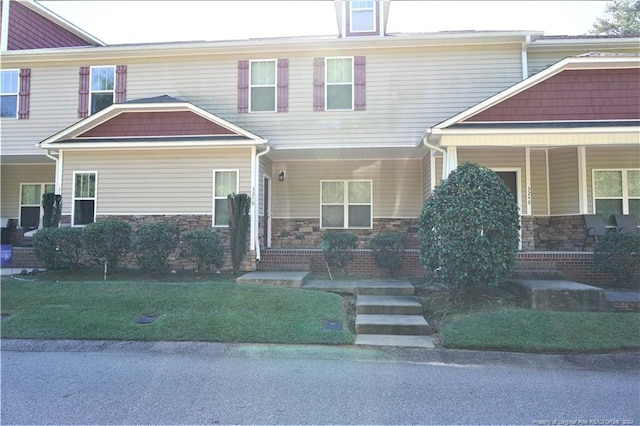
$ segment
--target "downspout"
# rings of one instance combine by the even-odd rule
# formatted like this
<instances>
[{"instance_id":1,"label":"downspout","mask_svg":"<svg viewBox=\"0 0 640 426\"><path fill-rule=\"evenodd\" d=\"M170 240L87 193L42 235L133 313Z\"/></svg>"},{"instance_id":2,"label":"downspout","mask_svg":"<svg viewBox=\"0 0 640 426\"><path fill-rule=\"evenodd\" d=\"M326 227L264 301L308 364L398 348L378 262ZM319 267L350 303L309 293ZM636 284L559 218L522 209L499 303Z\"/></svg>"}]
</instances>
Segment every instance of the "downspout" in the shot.
<instances>
[{"instance_id":1,"label":"downspout","mask_svg":"<svg viewBox=\"0 0 640 426\"><path fill-rule=\"evenodd\" d=\"M259 197L260 169L260 157L266 154L270 151L271 147L267 141L265 150L256 154L255 159L254 187L255 189L254 212L254 216L253 223L255 231L254 234L254 240L256 256L256 259L259 263L261 256L259 240L259 205L258 201Z\"/></svg>"},{"instance_id":2,"label":"downspout","mask_svg":"<svg viewBox=\"0 0 640 426\"><path fill-rule=\"evenodd\" d=\"M62 170L61 163L61 154L62 153L58 152L58 157L52 155L50 150L47 149L45 152L45 156L50 159L52 159L55 163L56 170L55 173L55 181L54 183L55 189L54 191L56 195L61 195Z\"/></svg>"},{"instance_id":3,"label":"downspout","mask_svg":"<svg viewBox=\"0 0 640 426\"><path fill-rule=\"evenodd\" d=\"M423 138L423 143L426 147L441 153L443 157L442 166L442 179L446 178L445 174L446 170L447 156L447 151L444 149L428 142L428 138L432 133L432 128L427 129Z\"/></svg>"},{"instance_id":4,"label":"downspout","mask_svg":"<svg viewBox=\"0 0 640 426\"><path fill-rule=\"evenodd\" d=\"M527 34L529 35L526 35L525 40L522 44L521 58L522 68L522 79L524 80L528 78L528 48L531 43L531 35Z\"/></svg>"}]
</instances>

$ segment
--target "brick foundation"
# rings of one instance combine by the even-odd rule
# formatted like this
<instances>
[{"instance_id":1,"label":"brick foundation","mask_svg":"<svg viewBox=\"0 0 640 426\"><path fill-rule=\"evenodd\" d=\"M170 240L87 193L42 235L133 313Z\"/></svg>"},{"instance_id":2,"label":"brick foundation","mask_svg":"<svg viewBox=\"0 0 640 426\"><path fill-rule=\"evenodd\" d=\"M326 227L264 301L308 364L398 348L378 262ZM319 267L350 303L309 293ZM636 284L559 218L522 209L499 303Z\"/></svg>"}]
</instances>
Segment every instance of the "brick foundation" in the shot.
<instances>
[{"instance_id":1,"label":"brick foundation","mask_svg":"<svg viewBox=\"0 0 640 426\"><path fill-rule=\"evenodd\" d=\"M318 219L272 219L272 248L316 249L320 247L324 232L334 232L320 228L320 224ZM417 219L373 219L373 229L349 229L344 231L350 232L358 236L359 240L359 248L363 249L367 248L370 240L377 234L388 232L400 232L407 236L406 247L412 249L419 248Z\"/></svg>"}]
</instances>

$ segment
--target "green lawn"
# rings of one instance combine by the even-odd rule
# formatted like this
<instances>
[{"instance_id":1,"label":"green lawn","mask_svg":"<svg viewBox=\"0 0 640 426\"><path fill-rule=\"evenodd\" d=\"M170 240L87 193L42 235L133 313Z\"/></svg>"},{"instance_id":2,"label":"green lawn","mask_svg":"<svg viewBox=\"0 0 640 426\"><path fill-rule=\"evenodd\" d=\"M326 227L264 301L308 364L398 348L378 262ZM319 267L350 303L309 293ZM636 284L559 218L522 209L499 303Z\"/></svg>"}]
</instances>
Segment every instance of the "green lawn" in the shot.
<instances>
[{"instance_id":1,"label":"green lawn","mask_svg":"<svg viewBox=\"0 0 640 426\"><path fill-rule=\"evenodd\" d=\"M1 338L145 340L285 343L352 344L354 338L348 327L348 321L341 297L335 294L304 290L240 285L228 282L157 282L141 280L113 281L51 281L43 274L31 281L3 277L1 287L1 314L10 316L1 322ZM324 330L324 320L342 322L342 331ZM142 315L158 317L152 324L139 324L134 321Z\"/></svg>"},{"instance_id":2,"label":"green lawn","mask_svg":"<svg viewBox=\"0 0 640 426\"><path fill-rule=\"evenodd\" d=\"M491 311L480 311L454 315L442 325L441 334L443 346L451 348L478 349L490 349L529 352L605 352L619 350L640 349L640 313L578 312L537 311L524 308L505 308Z\"/></svg>"}]
</instances>

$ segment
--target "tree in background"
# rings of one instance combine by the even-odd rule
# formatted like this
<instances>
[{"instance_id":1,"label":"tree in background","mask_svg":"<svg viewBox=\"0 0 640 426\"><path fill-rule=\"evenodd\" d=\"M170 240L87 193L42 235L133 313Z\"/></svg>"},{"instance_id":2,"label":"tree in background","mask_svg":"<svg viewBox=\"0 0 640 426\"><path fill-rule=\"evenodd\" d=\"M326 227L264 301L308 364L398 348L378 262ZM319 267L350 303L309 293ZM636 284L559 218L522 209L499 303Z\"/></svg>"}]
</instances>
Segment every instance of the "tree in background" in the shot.
<instances>
[{"instance_id":1,"label":"tree in background","mask_svg":"<svg viewBox=\"0 0 640 426\"><path fill-rule=\"evenodd\" d=\"M603 18L598 18L594 24L590 33L595 34L619 36L640 36L640 0L614 0L607 5L605 12L607 16Z\"/></svg>"}]
</instances>

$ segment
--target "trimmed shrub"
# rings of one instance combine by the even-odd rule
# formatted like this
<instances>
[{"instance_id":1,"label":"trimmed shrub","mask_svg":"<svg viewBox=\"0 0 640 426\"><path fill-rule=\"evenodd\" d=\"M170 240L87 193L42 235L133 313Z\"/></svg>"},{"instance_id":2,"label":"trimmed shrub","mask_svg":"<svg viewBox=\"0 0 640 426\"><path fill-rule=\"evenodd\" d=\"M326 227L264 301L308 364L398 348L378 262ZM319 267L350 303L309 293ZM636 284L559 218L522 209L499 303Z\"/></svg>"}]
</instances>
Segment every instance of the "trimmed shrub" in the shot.
<instances>
[{"instance_id":1,"label":"trimmed shrub","mask_svg":"<svg viewBox=\"0 0 640 426\"><path fill-rule=\"evenodd\" d=\"M183 241L181 251L181 257L189 258L194 264L197 272L201 272L212 265L219 269L223 266L224 254L224 248L218 232L206 228L204 229L198 229L187 232L181 237Z\"/></svg>"},{"instance_id":2,"label":"trimmed shrub","mask_svg":"<svg viewBox=\"0 0 640 426\"><path fill-rule=\"evenodd\" d=\"M50 193L46 193L42 195L43 218L43 228L54 228L58 227L60 220L61 216L62 200L61 195Z\"/></svg>"},{"instance_id":3,"label":"trimmed shrub","mask_svg":"<svg viewBox=\"0 0 640 426\"><path fill-rule=\"evenodd\" d=\"M348 232L328 232L324 234L321 244L321 247L325 261L330 268L337 268L344 271L348 265L348 264L355 256L354 250L358 247L358 239L355 234Z\"/></svg>"},{"instance_id":4,"label":"trimmed shrub","mask_svg":"<svg viewBox=\"0 0 640 426\"><path fill-rule=\"evenodd\" d=\"M372 238L370 245L375 263L379 268L387 270L392 274L402 269L403 263L403 255L405 247L406 238L405 235L397 232L379 234Z\"/></svg>"},{"instance_id":5,"label":"trimmed shrub","mask_svg":"<svg viewBox=\"0 0 640 426\"><path fill-rule=\"evenodd\" d=\"M82 231L82 242L88 254L95 263L102 264L106 263L111 270L115 269L121 259L130 247L131 235L131 227L127 222L116 220L105 220L88 224Z\"/></svg>"},{"instance_id":6,"label":"trimmed shrub","mask_svg":"<svg viewBox=\"0 0 640 426\"><path fill-rule=\"evenodd\" d=\"M177 247L179 240L179 230L177 226L171 223L160 222L142 225L135 233L133 239L133 245L136 261L142 270L156 272L165 270L167 267L167 260L169 256Z\"/></svg>"},{"instance_id":7,"label":"trimmed shrub","mask_svg":"<svg viewBox=\"0 0 640 426\"><path fill-rule=\"evenodd\" d=\"M228 203L229 219L230 244L233 272L234 276L238 274L243 258L247 251L247 234L249 229L251 198L246 194L229 194L227 199Z\"/></svg>"},{"instance_id":8,"label":"trimmed shrub","mask_svg":"<svg viewBox=\"0 0 640 426\"><path fill-rule=\"evenodd\" d=\"M640 267L640 234L622 233L609 233L598 239L594 249L593 259L596 266L599 271L609 274L613 280L612 284L616 286L627 287L638 286L638 270Z\"/></svg>"},{"instance_id":9,"label":"trimmed shrub","mask_svg":"<svg viewBox=\"0 0 640 426\"><path fill-rule=\"evenodd\" d=\"M33 240L34 249L37 257L44 262L46 268L52 270L68 267L74 270L80 266L82 254L83 253L81 240L82 228L77 228L65 227L63 228L44 228L35 233Z\"/></svg>"},{"instance_id":10,"label":"trimmed shrub","mask_svg":"<svg viewBox=\"0 0 640 426\"><path fill-rule=\"evenodd\" d=\"M419 219L420 259L425 268L437 273L443 285L464 290L472 286L497 286L508 276L515 263L519 239L519 218L518 209L511 193L496 173L484 167L471 163L463 163L440 184L426 201Z\"/></svg>"}]
</instances>

